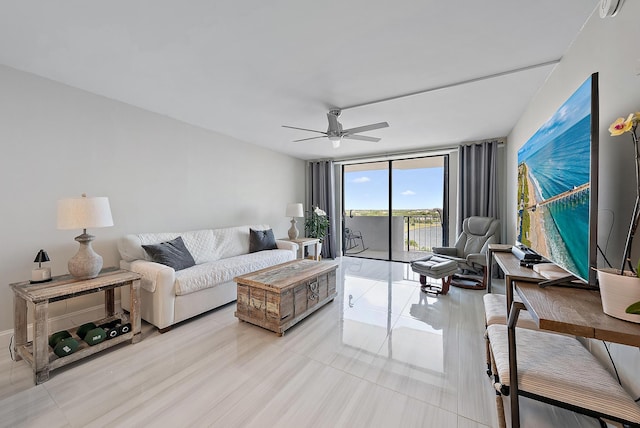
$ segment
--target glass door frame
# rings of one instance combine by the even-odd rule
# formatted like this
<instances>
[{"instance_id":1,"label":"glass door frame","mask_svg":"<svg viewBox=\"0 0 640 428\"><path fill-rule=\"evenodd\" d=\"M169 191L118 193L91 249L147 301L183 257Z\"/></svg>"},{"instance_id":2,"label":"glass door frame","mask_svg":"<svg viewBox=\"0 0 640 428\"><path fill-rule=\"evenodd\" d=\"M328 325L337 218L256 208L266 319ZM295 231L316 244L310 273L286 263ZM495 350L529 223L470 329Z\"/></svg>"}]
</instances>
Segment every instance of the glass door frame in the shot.
<instances>
[{"instance_id":1,"label":"glass door frame","mask_svg":"<svg viewBox=\"0 0 640 428\"><path fill-rule=\"evenodd\" d=\"M393 162L398 161L437 157L443 157L443 190L442 213L441 223L442 229L442 246L449 246L449 204L450 200L449 193L450 172L449 163L450 158L449 154L435 154L433 155L427 155L387 160L388 182L388 212L387 233L388 237L387 250L387 257L384 261L391 261L402 262L402 260L393 260L392 235L393 203ZM341 222L342 244L341 249L343 257L346 249L345 237L345 219L346 215L345 202L345 168L347 164L341 165ZM378 160L362 160L362 162L354 162L350 164L382 163ZM370 257L355 255L350 256L368 259L375 259Z\"/></svg>"}]
</instances>

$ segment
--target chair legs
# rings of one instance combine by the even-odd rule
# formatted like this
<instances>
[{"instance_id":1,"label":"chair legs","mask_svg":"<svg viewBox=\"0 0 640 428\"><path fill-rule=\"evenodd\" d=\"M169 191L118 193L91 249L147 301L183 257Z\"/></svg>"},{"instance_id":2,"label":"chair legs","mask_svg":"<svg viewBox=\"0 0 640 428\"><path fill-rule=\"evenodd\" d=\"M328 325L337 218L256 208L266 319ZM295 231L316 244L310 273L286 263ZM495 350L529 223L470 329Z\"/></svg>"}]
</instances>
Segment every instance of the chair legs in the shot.
<instances>
[{"instance_id":1,"label":"chair legs","mask_svg":"<svg viewBox=\"0 0 640 428\"><path fill-rule=\"evenodd\" d=\"M495 400L498 423L498 428L507 428L504 408L503 395L501 389L499 379L497 373L498 373L497 369L491 348L488 335L485 331L486 338L487 350L487 357L488 367L487 373L494 377Z\"/></svg>"},{"instance_id":2,"label":"chair legs","mask_svg":"<svg viewBox=\"0 0 640 428\"><path fill-rule=\"evenodd\" d=\"M483 290L486 289L487 279L487 271L486 267L482 267L482 279L478 279L476 276L470 275L462 275L456 274L450 285L460 288L479 290ZM462 280L457 282L456 279Z\"/></svg>"},{"instance_id":3,"label":"chair legs","mask_svg":"<svg viewBox=\"0 0 640 428\"><path fill-rule=\"evenodd\" d=\"M351 254L357 254L367 249L364 245L363 237L360 235L353 235L351 236L347 236L345 237L346 241L346 246L345 251L348 251L358 247L360 243L362 249L358 251L350 253ZM358 242L359 240L361 242L359 243Z\"/></svg>"},{"instance_id":4,"label":"chair legs","mask_svg":"<svg viewBox=\"0 0 640 428\"><path fill-rule=\"evenodd\" d=\"M435 285L429 284L427 282L426 276L421 274L420 277L421 291L438 295L439 294L445 295L448 293L450 286L452 282L452 276L449 276L441 278L442 284L441 288Z\"/></svg>"}]
</instances>

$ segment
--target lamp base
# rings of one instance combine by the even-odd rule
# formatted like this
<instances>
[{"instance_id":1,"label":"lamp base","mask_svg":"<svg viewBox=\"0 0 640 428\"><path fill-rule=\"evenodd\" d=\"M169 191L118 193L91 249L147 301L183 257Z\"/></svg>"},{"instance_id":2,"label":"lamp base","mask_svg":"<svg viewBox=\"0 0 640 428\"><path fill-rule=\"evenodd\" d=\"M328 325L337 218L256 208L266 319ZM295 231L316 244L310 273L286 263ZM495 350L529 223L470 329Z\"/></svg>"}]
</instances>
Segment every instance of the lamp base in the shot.
<instances>
[{"instance_id":1,"label":"lamp base","mask_svg":"<svg viewBox=\"0 0 640 428\"><path fill-rule=\"evenodd\" d=\"M40 268L34 269L32 270L30 283L35 284L35 283L39 283L51 281L51 271L49 267L44 267L46 268Z\"/></svg>"},{"instance_id":2,"label":"lamp base","mask_svg":"<svg viewBox=\"0 0 640 428\"><path fill-rule=\"evenodd\" d=\"M97 277L103 265L103 260L101 256L94 252L91 245L91 242L94 238L94 236L84 233L74 238L76 241L80 243L80 248L74 257L69 260L68 264L68 268L71 275L78 279L89 279Z\"/></svg>"},{"instance_id":3,"label":"lamp base","mask_svg":"<svg viewBox=\"0 0 640 428\"><path fill-rule=\"evenodd\" d=\"M291 226L289 230L288 231L288 236L290 240L294 240L298 238L299 234L299 232L296 227L296 222L295 218L292 217L291 222Z\"/></svg>"}]
</instances>

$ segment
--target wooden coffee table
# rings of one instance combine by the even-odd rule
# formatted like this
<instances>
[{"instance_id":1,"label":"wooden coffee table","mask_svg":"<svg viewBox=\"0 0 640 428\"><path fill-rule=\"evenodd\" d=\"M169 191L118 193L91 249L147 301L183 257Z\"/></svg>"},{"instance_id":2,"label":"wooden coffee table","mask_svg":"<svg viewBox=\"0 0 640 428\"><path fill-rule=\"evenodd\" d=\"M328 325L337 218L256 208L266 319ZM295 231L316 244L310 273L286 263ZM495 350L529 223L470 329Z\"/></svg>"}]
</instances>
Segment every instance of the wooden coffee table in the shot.
<instances>
[{"instance_id":1,"label":"wooden coffee table","mask_svg":"<svg viewBox=\"0 0 640 428\"><path fill-rule=\"evenodd\" d=\"M275 332L280 336L288 329L331 301L337 296L336 287L336 274L337 264L330 262L321 262L310 260L295 260L234 278L237 284L237 309L234 315L239 319Z\"/></svg>"}]
</instances>

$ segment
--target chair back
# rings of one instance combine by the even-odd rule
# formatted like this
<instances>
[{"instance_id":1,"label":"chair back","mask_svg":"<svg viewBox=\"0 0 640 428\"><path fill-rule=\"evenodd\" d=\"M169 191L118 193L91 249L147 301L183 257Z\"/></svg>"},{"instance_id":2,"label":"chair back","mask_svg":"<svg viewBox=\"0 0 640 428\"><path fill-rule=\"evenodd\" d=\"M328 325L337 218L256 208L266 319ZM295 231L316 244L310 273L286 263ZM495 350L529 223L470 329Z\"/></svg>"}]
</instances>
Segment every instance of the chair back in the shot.
<instances>
[{"instance_id":1,"label":"chair back","mask_svg":"<svg viewBox=\"0 0 640 428\"><path fill-rule=\"evenodd\" d=\"M479 253L486 254L489 244L500 242L500 221L496 219L489 217L472 216L464 219L462 226L462 231L455 244L459 258L465 258L470 254Z\"/></svg>"}]
</instances>

